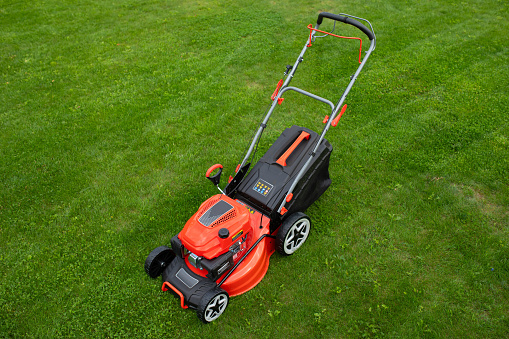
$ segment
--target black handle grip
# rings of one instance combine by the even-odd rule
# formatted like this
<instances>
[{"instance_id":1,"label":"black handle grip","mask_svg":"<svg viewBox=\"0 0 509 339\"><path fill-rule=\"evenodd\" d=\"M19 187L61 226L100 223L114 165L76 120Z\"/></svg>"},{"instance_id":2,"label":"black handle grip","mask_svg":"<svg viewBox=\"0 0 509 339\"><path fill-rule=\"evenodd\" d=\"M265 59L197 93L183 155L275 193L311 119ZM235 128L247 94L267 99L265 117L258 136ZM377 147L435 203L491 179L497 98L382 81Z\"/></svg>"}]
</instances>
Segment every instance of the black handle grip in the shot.
<instances>
[{"instance_id":1,"label":"black handle grip","mask_svg":"<svg viewBox=\"0 0 509 339\"><path fill-rule=\"evenodd\" d=\"M356 27L366 34L370 40L374 40L374 34L364 25L358 21L351 18L334 14L326 12L321 12L318 17L317 22L318 25L321 25L324 17L334 20L343 22L347 24L349 24Z\"/></svg>"},{"instance_id":2,"label":"black handle grip","mask_svg":"<svg viewBox=\"0 0 509 339\"><path fill-rule=\"evenodd\" d=\"M208 179L212 181L212 183L216 186L218 186L220 182L220 178L222 173L222 168L219 168L218 172L214 175L211 175L207 176Z\"/></svg>"}]
</instances>

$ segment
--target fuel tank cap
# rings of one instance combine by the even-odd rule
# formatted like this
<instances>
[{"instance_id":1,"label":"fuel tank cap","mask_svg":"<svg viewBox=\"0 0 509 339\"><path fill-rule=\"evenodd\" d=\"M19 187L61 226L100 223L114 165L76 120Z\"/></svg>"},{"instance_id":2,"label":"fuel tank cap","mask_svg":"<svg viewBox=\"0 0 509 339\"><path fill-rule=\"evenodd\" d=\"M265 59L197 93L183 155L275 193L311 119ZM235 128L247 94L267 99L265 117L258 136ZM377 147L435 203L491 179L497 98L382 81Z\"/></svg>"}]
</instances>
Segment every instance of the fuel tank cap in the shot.
<instances>
[{"instance_id":1,"label":"fuel tank cap","mask_svg":"<svg viewBox=\"0 0 509 339\"><path fill-rule=\"evenodd\" d=\"M219 228L218 234L220 238L224 239L228 237L229 235L229 230L226 228L221 228L220 230Z\"/></svg>"}]
</instances>

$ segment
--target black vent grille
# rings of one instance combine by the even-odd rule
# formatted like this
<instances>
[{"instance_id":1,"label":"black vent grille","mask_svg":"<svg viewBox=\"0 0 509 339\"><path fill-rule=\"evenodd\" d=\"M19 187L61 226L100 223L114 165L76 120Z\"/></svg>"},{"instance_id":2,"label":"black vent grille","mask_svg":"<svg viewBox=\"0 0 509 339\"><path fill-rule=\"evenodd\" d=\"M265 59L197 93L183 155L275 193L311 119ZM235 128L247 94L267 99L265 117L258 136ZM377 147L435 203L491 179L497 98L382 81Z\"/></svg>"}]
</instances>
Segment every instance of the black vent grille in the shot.
<instances>
[{"instance_id":1,"label":"black vent grille","mask_svg":"<svg viewBox=\"0 0 509 339\"><path fill-rule=\"evenodd\" d=\"M202 224L207 227L211 226L214 222L233 209L233 206L223 200L220 200L208 209L198 220ZM228 218L229 219L232 217Z\"/></svg>"}]
</instances>

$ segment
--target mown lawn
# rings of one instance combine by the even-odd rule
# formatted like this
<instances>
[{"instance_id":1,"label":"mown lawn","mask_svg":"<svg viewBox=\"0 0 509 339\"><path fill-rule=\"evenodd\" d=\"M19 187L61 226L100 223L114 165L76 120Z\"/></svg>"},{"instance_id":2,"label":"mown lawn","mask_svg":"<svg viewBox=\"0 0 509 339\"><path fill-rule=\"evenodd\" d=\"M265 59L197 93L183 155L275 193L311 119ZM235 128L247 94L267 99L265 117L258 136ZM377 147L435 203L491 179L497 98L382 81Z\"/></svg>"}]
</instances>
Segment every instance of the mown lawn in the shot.
<instances>
[{"instance_id":1,"label":"mown lawn","mask_svg":"<svg viewBox=\"0 0 509 339\"><path fill-rule=\"evenodd\" d=\"M0 337L235 337L318 337L458 337L498 338L509 336L509 89L508 1L417 1L221 1L11 1L0 2ZM377 46L346 101L348 108L340 123L326 136L334 147L330 168L333 185L307 212L314 225L307 244L289 259L274 253L267 276L255 289L233 299L225 314L213 324L203 325L192 311L180 309L176 300L160 290L160 281L150 279L143 270L144 259L153 248L168 243L205 199L218 191L203 176L211 164L222 163L227 173L234 171L270 100L271 95L287 64L293 64L306 40L308 24L315 23L319 11L350 13L371 20L377 36ZM357 42L330 38L318 39L309 50L292 84L336 102L356 67ZM290 92L269 123L261 143L260 156L285 128L297 123L320 132L327 106ZM334 33L363 37L365 50L370 42L353 28L339 23ZM324 21L322 28L332 30L331 21Z\"/></svg>"}]
</instances>

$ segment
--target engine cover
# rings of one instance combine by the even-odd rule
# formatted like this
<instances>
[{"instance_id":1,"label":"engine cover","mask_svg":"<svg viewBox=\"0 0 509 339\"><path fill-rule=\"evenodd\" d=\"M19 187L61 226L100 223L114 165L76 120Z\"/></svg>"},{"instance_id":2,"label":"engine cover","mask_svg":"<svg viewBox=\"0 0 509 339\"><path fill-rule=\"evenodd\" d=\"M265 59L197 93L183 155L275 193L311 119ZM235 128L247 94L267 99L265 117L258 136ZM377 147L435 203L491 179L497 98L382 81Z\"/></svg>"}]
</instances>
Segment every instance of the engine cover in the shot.
<instances>
[{"instance_id":1,"label":"engine cover","mask_svg":"<svg viewBox=\"0 0 509 339\"><path fill-rule=\"evenodd\" d=\"M222 194L218 194L208 199L200 206L198 210L188 221L178 236L185 248L195 254L210 260L218 256L227 252L235 241L249 233L251 227L249 222L250 218L250 213L247 208L236 201Z\"/></svg>"}]
</instances>

